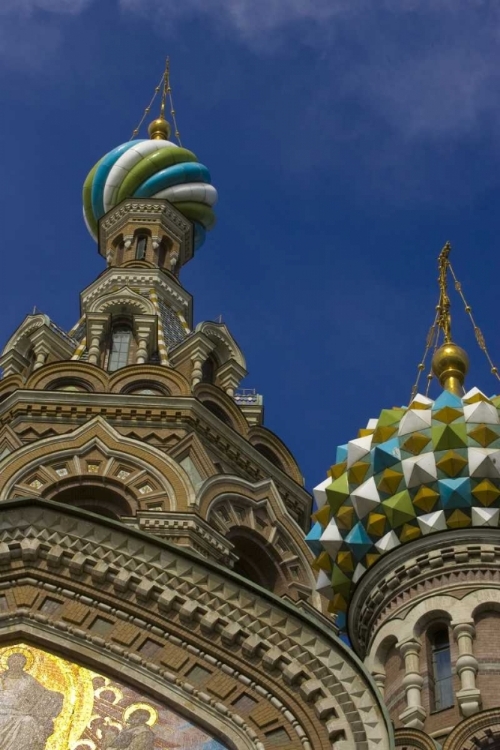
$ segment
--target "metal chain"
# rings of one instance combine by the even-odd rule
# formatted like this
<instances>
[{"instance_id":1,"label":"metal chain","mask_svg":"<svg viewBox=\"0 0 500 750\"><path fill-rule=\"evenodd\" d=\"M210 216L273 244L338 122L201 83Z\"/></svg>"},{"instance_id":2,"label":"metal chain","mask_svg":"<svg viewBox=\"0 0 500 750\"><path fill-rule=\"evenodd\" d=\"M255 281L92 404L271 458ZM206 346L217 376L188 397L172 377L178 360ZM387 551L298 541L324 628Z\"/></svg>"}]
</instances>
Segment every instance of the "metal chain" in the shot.
<instances>
[{"instance_id":1,"label":"metal chain","mask_svg":"<svg viewBox=\"0 0 500 750\"><path fill-rule=\"evenodd\" d=\"M149 104L145 109L142 117L138 125L133 131L131 136L129 140L135 139L139 133L140 129L149 113L154 102L161 89L163 83L165 79L165 73L163 73L159 83L155 89L155 92Z\"/></svg>"},{"instance_id":2,"label":"metal chain","mask_svg":"<svg viewBox=\"0 0 500 750\"><path fill-rule=\"evenodd\" d=\"M179 130L177 124L176 117L176 113L173 102L172 91L170 81L170 64L169 59L167 59L166 76L165 80L166 88L166 94L168 95L170 106L170 113L172 118L172 122L174 127L174 134L177 140L180 147L182 147L182 144Z\"/></svg>"},{"instance_id":3,"label":"metal chain","mask_svg":"<svg viewBox=\"0 0 500 750\"><path fill-rule=\"evenodd\" d=\"M442 330L436 322L436 328L434 337L433 354L431 360L431 364L430 369L427 375L427 383L426 387L425 396L428 397L431 383L434 377L434 374L432 370L432 360L437 349L439 345L440 337ZM439 321L439 314L440 316L439 305L437 307L437 318Z\"/></svg>"},{"instance_id":4,"label":"metal chain","mask_svg":"<svg viewBox=\"0 0 500 750\"><path fill-rule=\"evenodd\" d=\"M479 347L483 351L489 364L491 372L499 381L500 379L498 369L494 364L488 351L483 333L476 323L473 316L471 307L467 302L463 293L461 284L458 280L450 263L449 268L454 282L455 288L459 295L464 305L465 311L469 317L474 330L475 337Z\"/></svg>"},{"instance_id":5,"label":"metal chain","mask_svg":"<svg viewBox=\"0 0 500 750\"><path fill-rule=\"evenodd\" d=\"M425 367L426 360L434 339L437 324L438 320L438 312L436 312L436 316L434 321L427 335L426 344L423 356L417 368L417 374L416 379L411 391L410 402L411 403L418 392L418 387L421 375Z\"/></svg>"}]
</instances>

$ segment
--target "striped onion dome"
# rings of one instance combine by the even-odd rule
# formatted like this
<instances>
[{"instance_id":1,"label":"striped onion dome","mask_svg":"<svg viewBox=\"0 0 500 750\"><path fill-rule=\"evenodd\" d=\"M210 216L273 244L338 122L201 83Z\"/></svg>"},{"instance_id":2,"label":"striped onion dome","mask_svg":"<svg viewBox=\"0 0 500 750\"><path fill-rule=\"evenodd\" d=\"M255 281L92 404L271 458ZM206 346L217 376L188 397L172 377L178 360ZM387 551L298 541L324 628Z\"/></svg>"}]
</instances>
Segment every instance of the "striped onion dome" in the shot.
<instances>
[{"instance_id":1,"label":"striped onion dome","mask_svg":"<svg viewBox=\"0 0 500 750\"><path fill-rule=\"evenodd\" d=\"M210 174L207 168L199 163L194 153L168 140L160 139L137 139L118 146L101 158L88 174L83 187L83 202L85 222L92 237L97 241L99 219L125 199L133 197L140 198L166 199L189 220L194 223L195 249L203 243L206 231L211 229L215 223L214 206L217 200L217 191L211 184Z\"/></svg>"},{"instance_id":2,"label":"striped onion dome","mask_svg":"<svg viewBox=\"0 0 500 750\"><path fill-rule=\"evenodd\" d=\"M431 534L463 528L500 526L500 396L489 398L474 388L461 397L445 390L435 401L418 394L408 407L385 409L360 432L358 437L337 449L336 463L330 469L327 479L314 489L315 507L312 527L307 537L307 543L316 558L313 566L317 572L317 590L330 600L330 611L337 613L337 624L343 628L350 600L359 580L382 557L400 546Z\"/></svg>"}]
</instances>

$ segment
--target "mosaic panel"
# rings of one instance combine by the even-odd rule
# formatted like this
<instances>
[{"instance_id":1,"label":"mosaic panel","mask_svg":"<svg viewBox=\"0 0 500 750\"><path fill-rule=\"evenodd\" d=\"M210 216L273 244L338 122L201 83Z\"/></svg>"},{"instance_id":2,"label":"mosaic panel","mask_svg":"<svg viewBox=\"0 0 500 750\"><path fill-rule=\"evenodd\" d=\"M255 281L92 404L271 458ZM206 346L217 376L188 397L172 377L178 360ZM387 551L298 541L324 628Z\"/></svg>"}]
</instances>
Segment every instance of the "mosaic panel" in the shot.
<instances>
[{"instance_id":1,"label":"mosaic panel","mask_svg":"<svg viewBox=\"0 0 500 750\"><path fill-rule=\"evenodd\" d=\"M225 746L179 714L124 684L39 649L23 644L0 648L0 749L5 750L162 750L228 750Z\"/></svg>"}]
</instances>

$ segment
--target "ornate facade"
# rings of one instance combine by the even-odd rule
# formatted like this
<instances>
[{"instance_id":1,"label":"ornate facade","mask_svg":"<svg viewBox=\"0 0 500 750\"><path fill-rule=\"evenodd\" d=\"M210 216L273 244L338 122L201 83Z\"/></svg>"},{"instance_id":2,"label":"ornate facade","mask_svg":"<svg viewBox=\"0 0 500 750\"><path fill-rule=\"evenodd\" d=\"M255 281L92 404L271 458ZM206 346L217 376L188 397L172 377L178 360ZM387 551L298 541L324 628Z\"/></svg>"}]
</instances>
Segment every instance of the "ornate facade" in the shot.
<instances>
[{"instance_id":1,"label":"ornate facade","mask_svg":"<svg viewBox=\"0 0 500 750\"><path fill-rule=\"evenodd\" d=\"M394 746L392 725L374 681L353 652L340 639L316 589L313 557L303 538L310 524L311 501L296 462L282 441L264 426L262 396L238 389L247 369L244 355L225 324L210 322L192 323L192 299L178 277L212 225L215 194L206 171L193 154L168 140L168 124L161 116L150 129L151 139L131 141L107 154L91 172L83 190L86 221L107 267L81 295L81 317L68 333L41 312L26 317L1 353L0 416L0 743L1 750L148 750L172 747L199 750L286 748L290 750L384 750Z\"/></svg>"}]
</instances>

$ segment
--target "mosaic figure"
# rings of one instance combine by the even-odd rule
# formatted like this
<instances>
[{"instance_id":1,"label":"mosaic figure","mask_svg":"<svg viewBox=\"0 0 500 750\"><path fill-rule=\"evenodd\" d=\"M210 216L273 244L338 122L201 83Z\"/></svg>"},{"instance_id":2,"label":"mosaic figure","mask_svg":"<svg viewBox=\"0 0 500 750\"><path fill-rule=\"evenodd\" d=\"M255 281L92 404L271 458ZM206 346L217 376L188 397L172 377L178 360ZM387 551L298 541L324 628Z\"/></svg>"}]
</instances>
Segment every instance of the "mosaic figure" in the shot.
<instances>
[{"instance_id":1,"label":"mosaic figure","mask_svg":"<svg viewBox=\"0 0 500 750\"><path fill-rule=\"evenodd\" d=\"M59 693L47 689L26 671L27 659L23 653L17 652L10 655L7 661L7 669L0 674L0 749L5 750L44 750L48 739L54 730L54 722L62 710L63 696Z\"/></svg>"},{"instance_id":2,"label":"mosaic figure","mask_svg":"<svg viewBox=\"0 0 500 750\"><path fill-rule=\"evenodd\" d=\"M104 750L154 750L155 744L153 731L147 724L150 719L150 713L144 709L137 709L131 713L124 727L117 735L109 733L103 738L104 742L103 746Z\"/></svg>"}]
</instances>

